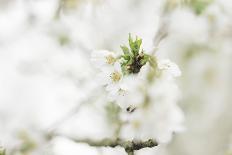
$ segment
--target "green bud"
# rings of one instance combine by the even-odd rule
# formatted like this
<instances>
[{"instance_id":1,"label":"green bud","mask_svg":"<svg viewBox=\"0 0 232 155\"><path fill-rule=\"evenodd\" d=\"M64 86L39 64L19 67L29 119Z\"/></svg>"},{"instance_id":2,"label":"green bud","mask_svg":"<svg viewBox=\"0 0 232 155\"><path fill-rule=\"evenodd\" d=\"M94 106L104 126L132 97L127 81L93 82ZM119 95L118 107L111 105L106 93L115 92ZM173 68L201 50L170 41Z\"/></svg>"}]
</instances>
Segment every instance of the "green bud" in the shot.
<instances>
[{"instance_id":1,"label":"green bud","mask_svg":"<svg viewBox=\"0 0 232 155\"><path fill-rule=\"evenodd\" d=\"M129 40L128 38L130 50L129 48L125 46L121 46L122 52L123 50L124 55L121 56L122 60L121 66L124 74L135 74L139 72L140 72L141 67L143 66L149 61L150 57L149 55L145 54L144 53L143 49L141 50L140 51L142 43L142 39L137 36L136 37L134 41L132 37L131 38L131 34L129 34Z\"/></svg>"}]
</instances>

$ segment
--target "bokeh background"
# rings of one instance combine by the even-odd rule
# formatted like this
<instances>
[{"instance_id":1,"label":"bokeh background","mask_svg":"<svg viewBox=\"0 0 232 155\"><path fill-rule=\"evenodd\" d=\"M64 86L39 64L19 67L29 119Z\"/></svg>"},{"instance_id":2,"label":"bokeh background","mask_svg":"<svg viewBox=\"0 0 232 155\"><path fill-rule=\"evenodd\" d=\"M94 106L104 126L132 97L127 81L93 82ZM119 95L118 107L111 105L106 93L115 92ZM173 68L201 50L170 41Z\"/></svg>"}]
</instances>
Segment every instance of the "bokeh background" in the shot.
<instances>
[{"instance_id":1,"label":"bokeh background","mask_svg":"<svg viewBox=\"0 0 232 155\"><path fill-rule=\"evenodd\" d=\"M137 154L180 155L232 155L232 149L232 11L232 0L226 0L140 0L0 0L0 140L3 146L12 148L27 138L25 131L31 131L34 138L38 140L41 148L34 152L29 151L28 155L41 154L70 155L79 154L83 155L118 154L125 154L123 150L119 148L114 149L106 148L92 148L85 144L76 144L64 138L57 138L50 144L45 144L39 134L33 134L34 130L46 129L58 125L62 131L76 135L84 135L94 137L100 137L111 132L105 125L100 112L96 111L97 107L86 106L62 124L56 121L62 119L64 115L84 102L89 103L88 96L96 97L98 92L95 88L96 82L93 69L90 62L90 52L94 49L106 49L116 51L120 50L120 45L127 43L128 33L140 36L143 40L143 46L146 52L152 50L154 42L154 38L159 26L163 21L167 21L168 36L161 41L157 54L161 57L166 57L178 64L182 72L182 76L177 80L182 93L182 97L179 104L185 113L185 132L175 135L173 139L169 144L158 149L139 150ZM165 5L167 13L162 12Z\"/></svg>"}]
</instances>

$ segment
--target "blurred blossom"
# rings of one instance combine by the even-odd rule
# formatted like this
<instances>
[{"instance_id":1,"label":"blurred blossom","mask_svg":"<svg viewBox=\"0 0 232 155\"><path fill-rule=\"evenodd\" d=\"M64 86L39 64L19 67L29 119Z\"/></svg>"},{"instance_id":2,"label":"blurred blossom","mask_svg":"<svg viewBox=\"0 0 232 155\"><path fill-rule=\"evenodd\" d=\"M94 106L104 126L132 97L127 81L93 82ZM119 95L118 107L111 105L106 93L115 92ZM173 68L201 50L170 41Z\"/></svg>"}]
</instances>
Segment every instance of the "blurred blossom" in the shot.
<instances>
[{"instance_id":1,"label":"blurred blossom","mask_svg":"<svg viewBox=\"0 0 232 155\"><path fill-rule=\"evenodd\" d=\"M148 101L144 107L136 109L132 114L128 114L123 116L128 122L125 128L122 129L122 137L128 139L134 139L132 138L141 139L147 139L150 137L152 137L161 143L166 143L170 141L173 133L179 132L184 130L182 125L184 117L182 112L176 104L179 98L179 91L173 80L173 76L167 75L168 73L166 73L165 76L161 76L160 78L155 79L155 81L148 86L148 95L147 97ZM159 68L165 72L166 68ZM167 80L166 76L170 78L168 78ZM176 71L180 72L179 70Z\"/></svg>"}]
</instances>

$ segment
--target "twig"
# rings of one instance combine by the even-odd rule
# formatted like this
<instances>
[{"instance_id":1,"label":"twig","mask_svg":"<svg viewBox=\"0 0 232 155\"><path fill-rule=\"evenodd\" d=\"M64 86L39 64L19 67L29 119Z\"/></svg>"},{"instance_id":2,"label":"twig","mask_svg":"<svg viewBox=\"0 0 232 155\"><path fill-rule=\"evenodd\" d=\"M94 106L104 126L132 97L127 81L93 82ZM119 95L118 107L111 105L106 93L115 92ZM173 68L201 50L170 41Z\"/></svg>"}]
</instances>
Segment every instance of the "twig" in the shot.
<instances>
[{"instance_id":1,"label":"twig","mask_svg":"<svg viewBox=\"0 0 232 155\"><path fill-rule=\"evenodd\" d=\"M62 8L64 4L64 0L59 0L57 8L55 12L54 18L57 19L61 16L60 15Z\"/></svg>"},{"instance_id":2,"label":"twig","mask_svg":"<svg viewBox=\"0 0 232 155\"><path fill-rule=\"evenodd\" d=\"M152 54L153 56L158 49L158 47L160 43L163 39L167 37L169 32L168 33L169 19L168 20L170 13L173 9L169 8L168 4L169 5L168 1L167 0L165 4L164 2L164 5L161 11L160 17L161 21L161 23L160 23L157 31L154 37L154 48L152 52Z\"/></svg>"},{"instance_id":3,"label":"twig","mask_svg":"<svg viewBox=\"0 0 232 155\"><path fill-rule=\"evenodd\" d=\"M167 19L163 19L163 22L162 20L157 31L154 38L154 48L152 52L152 55L156 54L155 53L158 49L158 47L161 41L168 36L168 23Z\"/></svg>"},{"instance_id":4,"label":"twig","mask_svg":"<svg viewBox=\"0 0 232 155\"><path fill-rule=\"evenodd\" d=\"M80 143L85 143L89 145L89 146L98 147L110 147L114 148L118 146L124 148L128 155L134 155L134 151L139 150L145 148L151 148L157 146L158 144L155 140L151 139L150 139L146 141L137 141L135 140L131 141L127 141L119 139L111 139L107 138L100 140L95 140L87 138L82 139L76 138L74 138L70 136L59 134L54 134L49 136L52 136L50 137L59 136L64 137L73 141L73 142Z\"/></svg>"}]
</instances>

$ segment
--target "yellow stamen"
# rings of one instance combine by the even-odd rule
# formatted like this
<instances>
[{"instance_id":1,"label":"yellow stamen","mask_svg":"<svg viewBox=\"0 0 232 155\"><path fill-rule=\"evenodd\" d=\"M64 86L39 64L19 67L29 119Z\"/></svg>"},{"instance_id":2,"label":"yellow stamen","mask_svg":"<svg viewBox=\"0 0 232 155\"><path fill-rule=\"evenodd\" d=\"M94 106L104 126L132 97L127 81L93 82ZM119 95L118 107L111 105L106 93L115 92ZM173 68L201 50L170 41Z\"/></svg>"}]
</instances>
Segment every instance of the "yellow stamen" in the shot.
<instances>
[{"instance_id":1,"label":"yellow stamen","mask_svg":"<svg viewBox=\"0 0 232 155\"><path fill-rule=\"evenodd\" d=\"M108 55L104 58L106 58L106 63L111 64L109 65L113 65L116 61L115 57L112 56L112 55Z\"/></svg>"},{"instance_id":2,"label":"yellow stamen","mask_svg":"<svg viewBox=\"0 0 232 155\"><path fill-rule=\"evenodd\" d=\"M136 129L140 128L141 124L139 121L133 121L132 124L132 126Z\"/></svg>"},{"instance_id":3,"label":"yellow stamen","mask_svg":"<svg viewBox=\"0 0 232 155\"><path fill-rule=\"evenodd\" d=\"M119 95L125 96L126 92L124 89L120 88L118 91Z\"/></svg>"},{"instance_id":4,"label":"yellow stamen","mask_svg":"<svg viewBox=\"0 0 232 155\"><path fill-rule=\"evenodd\" d=\"M112 73L111 74L110 76L113 82L118 82L121 78L122 77L121 73L120 73L116 71Z\"/></svg>"}]
</instances>

